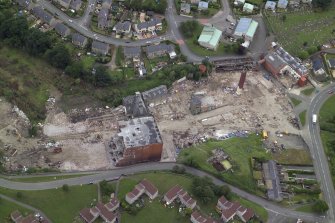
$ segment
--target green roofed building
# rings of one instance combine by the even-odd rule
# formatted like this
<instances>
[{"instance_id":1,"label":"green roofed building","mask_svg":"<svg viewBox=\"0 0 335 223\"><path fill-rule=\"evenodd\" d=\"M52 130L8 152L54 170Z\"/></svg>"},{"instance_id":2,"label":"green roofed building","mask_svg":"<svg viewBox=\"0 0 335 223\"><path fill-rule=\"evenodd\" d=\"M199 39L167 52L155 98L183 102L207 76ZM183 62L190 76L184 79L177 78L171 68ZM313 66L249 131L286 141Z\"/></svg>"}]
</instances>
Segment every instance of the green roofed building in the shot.
<instances>
[{"instance_id":1,"label":"green roofed building","mask_svg":"<svg viewBox=\"0 0 335 223\"><path fill-rule=\"evenodd\" d=\"M209 26L205 26L203 29L201 34L198 40L199 45L200 45L208 49L215 50L216 50L218 46L222 35L222 31L219 30L214 27Z\"/></svg>"},{"instance_id":2,"label":"green roofed building","mask_svg":"<svg viewBox=\"0 0 335 223\"><path fill-rule=\"evenodd\" d=\"M241 18L237 25L235 30L234 33L234 37L237 39L242 38L246 41L252 41L254 37L258 27L258 22L255 21L250 18Z\"/></svg>"}]
</instances>

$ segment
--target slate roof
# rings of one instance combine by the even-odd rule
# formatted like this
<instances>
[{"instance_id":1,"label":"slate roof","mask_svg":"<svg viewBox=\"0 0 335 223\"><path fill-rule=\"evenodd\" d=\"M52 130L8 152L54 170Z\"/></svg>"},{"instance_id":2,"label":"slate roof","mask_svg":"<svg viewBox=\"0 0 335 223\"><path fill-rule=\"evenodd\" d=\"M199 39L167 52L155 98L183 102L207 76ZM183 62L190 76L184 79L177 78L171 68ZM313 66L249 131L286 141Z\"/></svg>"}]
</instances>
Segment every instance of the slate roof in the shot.
<instances>
[{"instance_id":1,"label":"slate roof","mask_svg":"<svg viewBox=\"0 0 335 223\"><path fill-rule=\"evenodd\" d=\"M160 52L163 52L168 53L174 51L174 46L169 44L162 43L157 45L152 45L145 47L145 51L148 55L149 54Z\"/></svg>"},{"instance_id":2,"label":"slate roof","mask_svg":"<svg viewBox=\"0 0 335 223\"><path fill-rule=\"evenodd\" d=\"M127 114L132 116L133 117L139 117L148 116L149 114L149 112L144 102L140 93L138 92L134 95L128 96L124 98L123 99L123 105L124 107L125 105Z\"/></svg>"},{"instance_id":3,"label":"slate roof","mask_svg":"<svg viewBox=\"0 0 335 223\"><path fill-rule=\"evenodd\" d=\"M80 8L82 4L82 0L72 0L71 5L70 3L70 8L75 9Z\"/></svg>"},{"instance_id":4,"label":"slate roof","mask_svg":"<svg viewBox=\"0 0 335 223\"><path fill-rule=\"evenodd\" d=\"M159 86L144 92L142 92L143 100L147 102L151 100L153 100L160 97L167 95L168 91L166 85L161 85Z\"/></svg>"},{"instance_id":5,"label":"slate roof","mask_svg":"<svg viewBox=\"0 0 335 223\"><path fill-rule=\"evenodd\" d=\"M319 56L315 56L317 57L312 58L312 62L313 70L316 71L320 70L321 69L325 69L324 66L322 58Z\"/></svg>"},{"instance_id":6,"label":"slate roof","mask_svg":"<svg viewBox=\"0 0 335 223\"><path fill-rule=\"evenodd\" d=\"M73 35L72 33L72 42L80 42L78 43L83 44L87 39L86 37L78 33L74 33Z\"/></svg>"},{"instance_id":7,"label":"slate roof","mask_svg":"<svg viewBox=\"0 0 335 223\"><path fill-rule=\"evenodd\" d=\"M62 23L57 23L55 27L56 32L62 36L64 36L62 37L66 36L68 31L70 31L69 27L68 27Z\"/></svg>"},{"instance_id":8,"label":"slate roof","mask_svg":"<svg viewBox=\"0 0 335 223\"><path fill-rule=\"evenodd\" d=\"M148 21L144 22L138 24L137 27L139 30L146 29L150 28L148 27L153 27L162 23L161 19L155 17L155 18L152 19Z\"/></svg>"},{"instance_id":9,"label":"slate roof","mask_svg":"<svg viewBox=\"0 0 335 223\"><path fill-rule=\"evenodd\" d=\"M328 60L329 67L332 69L334 69L335 67L335 58L332 58Z\"/></svg>"},{"instance_id":10,"label":"slate roof","mask_svg":"<svg viewBox=\"0 0 335 223\"><path fill-rule=\"evenodd\" d=\"M49 24L50 24L52 19L53 19L53 16L49 13L43 10L44 9L40 6L37 6L33 8L32 11L33 14L44 22L48 23Z\"/></svg>"},{"instance_id":11,"label":"slate roof","mask_svg":"<svg viewBox=\"0 0 335 223\"><path fill-rule=\"evenodd\" d=\"M124 53L125 57L129 58L136 57L140 57L141 55L141 47L137 46L138 47L134 46L136 47L124 47L123 50L124 48Z\"/></svg>"},{"instance_id":12,"label":"slate roof","mask_svg":"<svg viewBox=\"0 0 335 223\"><path fill-rule=\"evenodd\" d=\"M126 31L130 30L131 26L131 22L127 21L123 21L125 22L119 22L115 25L114 29L115 27L116 32Z\"/></svg>"},{"instance_id":13,"label":"slate roof","mask_svg":"<svg viewBox=\"0 0 335 223\"><path fill-rule=\"evenodd\" d=\"M92 44L92 48L100 50L101 52L108 53L109 47L109 45L108 44L97 41L93 41Z\"/></svg>"},{"instance_id":14,"label":"slate roof","mask_svg":"<svg viewBox=\"0 0 335 223\"><path fill-rule=\"evenodd\" d=\"M109 10L104 8L102 8L99 13L98 16L98 26L105 27L107 27L108 23L108 16Z\"/></svg>"}]
</instances>

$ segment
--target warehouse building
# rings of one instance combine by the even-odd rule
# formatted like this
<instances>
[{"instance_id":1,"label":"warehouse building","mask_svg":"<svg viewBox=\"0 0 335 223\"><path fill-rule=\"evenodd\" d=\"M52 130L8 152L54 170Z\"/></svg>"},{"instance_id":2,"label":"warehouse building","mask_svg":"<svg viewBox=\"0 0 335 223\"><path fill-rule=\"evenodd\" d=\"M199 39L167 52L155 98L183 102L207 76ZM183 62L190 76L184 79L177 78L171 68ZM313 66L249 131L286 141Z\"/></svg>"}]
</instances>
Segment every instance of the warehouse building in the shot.
<instances>
[{"instance_id":1,"label":"warehouse building","mask_svg":"<svg viewBox=\"0 0 335 223\"><path fill-rule=\"evenodd\" d=\"M198 44L208 49L215 50L216 50L218 46L222 35L222 31L219 30L214 27L209 26L205 26L202 31L200 36L198 39Z\"/></svg>"},{"instance_id":2,"label":"warehouse building","mask_svg":"<svg viewBox=\"0 0 335 223\"><path fill-rule=\"evenodd\" d=\"M238 39L242 38L246 41L252 41L254 37L258 27L258 22L255 21L250 18L241 18L236 27L234 34L233 34L236 39Z\"/></svg>"}]
</instances>

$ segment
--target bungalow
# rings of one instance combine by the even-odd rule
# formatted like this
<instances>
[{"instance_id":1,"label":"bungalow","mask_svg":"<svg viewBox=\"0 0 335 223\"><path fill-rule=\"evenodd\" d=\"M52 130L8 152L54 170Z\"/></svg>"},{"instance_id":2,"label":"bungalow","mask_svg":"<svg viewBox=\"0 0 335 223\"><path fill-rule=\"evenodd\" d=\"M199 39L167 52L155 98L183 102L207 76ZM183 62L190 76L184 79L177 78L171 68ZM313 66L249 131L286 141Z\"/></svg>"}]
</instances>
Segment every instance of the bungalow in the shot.
<instances>
[{"instance_id":1,"label":"bungalow","mask_svg":"<svg viewBox=\"0 0 335 223\"><path fill-rule=\"evenodd\" d=\"M170 189L164 196L164 198L163 198L167 205L170 205L174 200L178 198L182 204L188 208L193 209L196 205L196 201L189 196L187 192L182 189L179 185L176 185Z\"/></svg>"},{"instance_id":2,"label":"bungalow","mask_svg":"<svg viewBox=\"0 0 335 223\"><path fill-rule=\"evenodd\" d=\"M275 11L276 6L276 2L272 1L267 1L265 5L265 9L268 10Z\"/></svg>"},{"instance_id":3,"label":"bungalow","mask_svg":"<svg viewBox=\"0 0 335 223\"><path fill-rule=\"evenodd\" d=\"M77 11L80 10L80 9L82 5L82 0L72 0L71 5L70 3L70 8Z\"/></svg>"},{"instance_id":4,"label":"bungalow","mask_svg":"<svg viewBox=\"0 0 335 223\"><path fill-rule=\"evenodd\" d=\"M208 49L215 50L216 50L218 46L222 35L222 31L219 30L212 26L204 26L204 27L198 40L199 45L200 45Z\"/></svg>"},{"instance_id":5,"label":"bungalow","mask_svg":"<svg viewBox=\"0 0 335 223\"><path fill-rule=\"evenodd\" d=\"M98 16L98 28L103 29L107 28L108 26L108 18L109 10L104 8L102 8L99 13Z\"/></svg>"},{"instance_id":6,"label":"bungalow","mask_svg":"<svg viewBox=\"0 0 335 223\"><path fill-rule=\"evenodd\" d=\"M94 208L86 208L82 209L79 213L80 217L87 223L93 223L99 216L99 211L95 208L97 207L92 207Z\"/></svg>"},{"instance_id":7,"label":"bungalow","mask_svg":"<svg viewBox=\"0 0 335 223\"><path fill-rule=\"evenodd\" d=\"M88 41L88 39L84 36L78 33L74 33L73 35L72 33L72 42L73 44L82 48L85 47Z\"/></svg>"},{"instance_id":8,"label":"bungalow","mask_svg":"<svg viewBox=\"0 0 335 223\"><path fill-rule=\"evenodd\" d=\"M140 183L136 185L132 191L126 194L125 200L130 204L133 204L139 197L145 193L151 200L155 199L158 195L158 190L152 183L145 179L143 179Z\"/></svg>"},{"instance_id":9,"label":"bungalow","mask_svg":"<svg viewBox=\"0 0 335 223\"><path fill-rule=\"evenodd\" d=\"M97 54L101 55L105 55L104 56L108 54L110 49L110 46L108 44L97 41L93 41L92 44L92 51Z\"/></svg>"},{"instance_id":10,"label":"bungalow","mask_svg":"<svg viewBox=\"0 0 335 223\"><path fill-rule=\"evenodd\" d=\"M198 9L199 11L204 10L208 10L208 2L200 1L198 4Z\"/></svg>"},{"instance_id":11,"label":"bungalow","mask_svg":"<svg viewBox=\"0 0 335 223\"><path fill-rule=\"evenodd\" d=\"M243 6L243 12L250 13L252 13L254 9L254 5L253 5L249 3L245 3Z\"/></svg>"},{"instance_id":12,"label":"bungalow","mask_svg":"<svg viewBox=\"0 0 335 223\"><path fill-rule=\"evenodd\" d=\"M189 14L190 12L191 7L190 4L186 3L181 3L180 9L180 13L183 14Z\"/></svg>"},{"instance_id":13,"label":"bungalow","mask_svg":"<svg viewBox=\"0 0 335 223\"><path fill-rule=\"evenodd\" d=\"M65 37L71 34L71 32L70 28L65 25L62 23L57 23L55 27L55 31L60 35L63 37Z\"/></svg>"},{"instance_id":14,"label":"bungalow","mask_svg":"<svg viewBox=\"0 0 335 223\"><path fill-rule=\"evenodd\" d=\"M198 212L196 211L191 214L191 219L190 219L192 223L216 223L218 222L210 218L204 217Z\"/></svg>"},{"instance_id":15,"label":"bungalow","mask_svg":"<svg viewBox=\"0 0 335 223\"><path fill-rule=\"evenodd\" d=\"M162 23L161 19L154 17L152 20L144 22L137 24L135 24L135 31L138 33L149 31L152 32L150 31L160 30L162 27Z\"/></svg>"},{"instance_id":16,"label":"bungalow","mask_svg":"<svg viewBox=\"0 0 335 223\"><path fill-rule=\"evenodd\" d=\"M125 22L119 22L114 26L113 31L114 31L119 34L121 33L128 34L130 33L131 29L131 22L127 21L123 21Z\"/></svg>"},{"instance_id":17,"label":"bungalow","mask_svg":"<svg viewBox=\"0 0 335 223\"><path fill-rule=\"evenodd\" d=\"M176 55L174 47L174 45L164 44L166 43L162 43L157 45L152 45L145 47L145 51L148 58L152 59L152 58L164 56L165 54L169 54L170 58L173 59Z\"/></svg>"},{"instance_id":18,"label":"bungalow","mask_svg":"<svg viewBox=\"0 0 335 223\"><path fill-rule=\"evenodd\" d=\"M98 211L102 219L107 223L115 223L116 221L116 216L113 212L108 210L107 208L103 203L99 202L98 202L96 206L96 208Z\"/></svg>"},{"instance_id":19,"label":"bungalow","mask_svg":"<svg viewBox=\"0 0 335 223\"><path fill-rule=\"evenodd\" d=\"M323 62L323 58L322 60L321 56L316 56L312 58L310 59L312 59L312 63L313 71L316 75L323 75L325 72L325 68Z\"/></svg>"},{"instance_id":20,"label":"bungalow","mask_svg":"<svg viewBox=\"0 0 335 223\"><path fill-rule=\"evenodd\" d=\"M32 9L32 11L33 15L38 18L42 20L42 22L49 24L51 26L55 25L56 21L54 17L49 13L43 10L44 9L40 6L37 6Z\"/></svg>"},{"instance_id":21,"label":"bungalow","mask_svg":"<svg viewBox=\"0 0 335 223\"><path fill-rule=\"evenodd\" d=\"M71 1L72 0L56 0L57 4L58 3L63 7L67 9L69 8Z\"/></svg>"},{"instance_id":22,"label":"bungalow","mask_svg":"<svg viewBox=\"0 0 335 223\"><path fill-rule=\"evenodd\" d=\"M277 7L279 8L286 9L288 4L288 0L278 0Z\"/></svg>"},{"instance_id":23,"label":"bungalow","mask_svg":"<svg viewBox=\"0 0 335 223\"><path fill-rule=\"evenodd\" d=\"M141 49L138 45L137 47L124 47L123 49L124 53L124 57L127 59L135 59L133 58L139 59L141 56Z\"/></svg>"}]
</instances>

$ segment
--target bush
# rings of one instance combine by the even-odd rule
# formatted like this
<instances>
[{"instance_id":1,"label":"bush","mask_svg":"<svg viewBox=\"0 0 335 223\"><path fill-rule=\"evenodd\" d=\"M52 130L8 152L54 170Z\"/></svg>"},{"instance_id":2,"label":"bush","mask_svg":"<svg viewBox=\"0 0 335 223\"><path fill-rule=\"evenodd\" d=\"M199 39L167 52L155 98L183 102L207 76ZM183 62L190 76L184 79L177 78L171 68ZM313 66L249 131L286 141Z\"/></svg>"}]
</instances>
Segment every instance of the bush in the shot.
<instances>
[{"instance_id":1,"label":"bush","mask_svg":"<svg viewBox=\"0 0 335 223\"><path fill-rule=\"evenodd\" d=\"M308 52L304 50L303 50L298 53L298 57L303 60L307 59L309 56Z\"/></svg>"},{"instance_id":2,"label":"bush","mask_svg":"<svg viewBox=\"0 0 335 223\"><path fill-rule=\"evenodd\" d=\"M327 203L324 201L319 199L319 200L316 201L312 207L313 210L318 213L326 213L324 212L328 211L329 207Z\"/></svg>"},{"instance_id":3,"label":"bush","mask_svg":"<svg viewBox=\"0 0 335 223\"><path fill-rule=\"evenodd\" d=\"M17 191L16 196L18 199L22 199L23 197L23 196L22 192L18 192Z\"/></svg>"},{"instance_id":4,"label":"bush","mask_svg":"<svg viewBox=\"0 0 335 223\"><path fill-rule=\"evenodd\" d=\"M199 22L195 20L189 20L191 21L182 22L180 26L180 29L185 38L190 38L200 33L201 27Z\"/></svg>"},{"instance_id":5,"label":"bush","mask_svg":"<svg viewBox=\"0 0 335 223\"><path fill-rule=\"evenodd\" d=\"M172 168L172 172L175 173L180 174L184 174L186 170L185 169L185 168L181 166L181 167L177 165L176 165Z\"/></svg>"},{"instance_id":6,"label":"bush","mask_svg":"<svg viewBox=\"0 0 335 223\"><path fill-rule=\"evenodd\" d=\"M112 185L110 184L105 180L104 180L100 182L100 188L102 196L106 196L110 197L111 194L114 193L114 189Z\"/></svg>"},{"instance_id":7,"label":"bush","mask_svg":"<svg viewBox=\"0 0 335 223\"><path fill-rule=\"evenodd\" d=\"M62 189L64 192L68 192L69 190L69 186L66 184L65 183L62 187Z\"/></svg>"}]
</instances>

